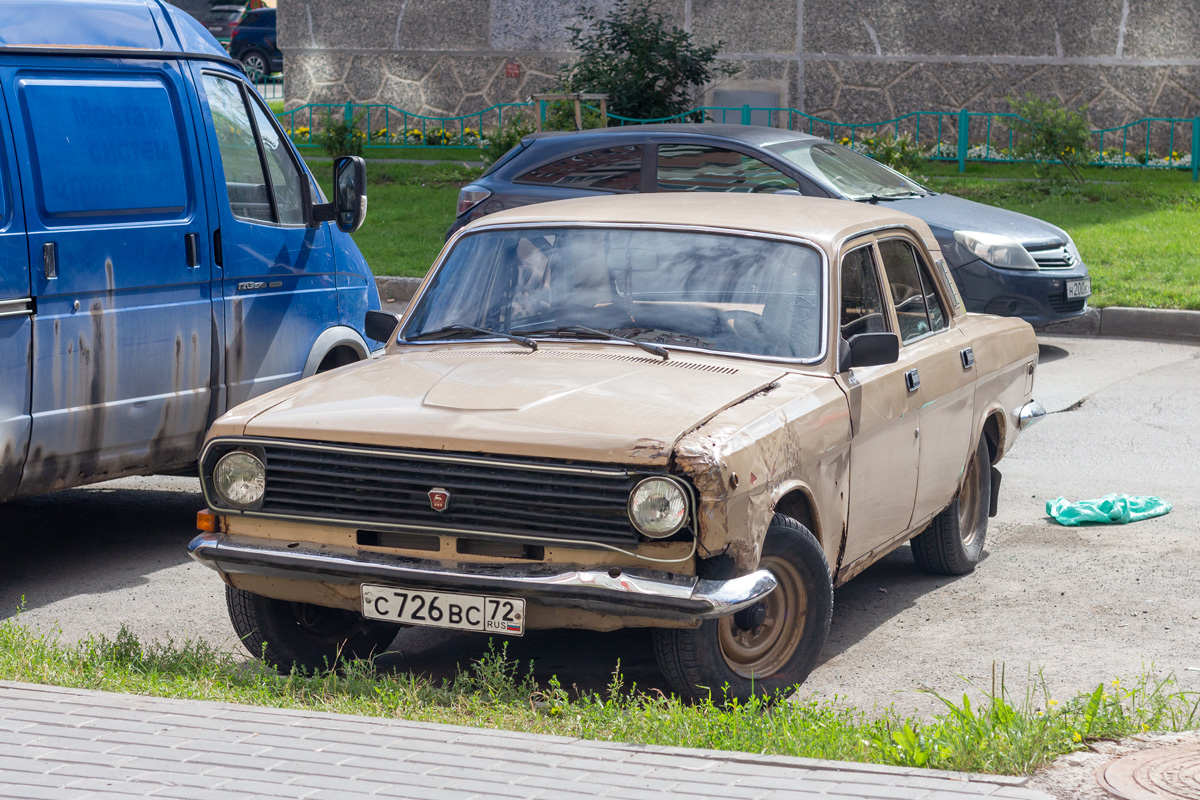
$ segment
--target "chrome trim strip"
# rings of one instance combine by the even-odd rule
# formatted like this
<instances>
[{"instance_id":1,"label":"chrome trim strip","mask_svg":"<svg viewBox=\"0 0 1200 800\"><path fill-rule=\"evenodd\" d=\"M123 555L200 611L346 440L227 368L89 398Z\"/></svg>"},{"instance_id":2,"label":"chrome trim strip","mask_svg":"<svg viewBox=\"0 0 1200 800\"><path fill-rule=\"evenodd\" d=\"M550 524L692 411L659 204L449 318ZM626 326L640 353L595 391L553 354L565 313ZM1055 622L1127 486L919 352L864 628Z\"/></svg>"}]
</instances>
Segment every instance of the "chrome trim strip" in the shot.
<instances>
[{"instance_id":1,"label":"chrome trim strip","mask_svg":"<svg viewBox=\"0 0 1200 800\"><path fill-rule=\"evenodd\" d=\"M829 344L828 318L829 312L830 263L826 251L814 242L803 237L753 231L740 228L664 223L634 223L565 221L557 223L550 220L540 222L483 223L476 227L471 227L474 223L458 230L445 245L405 311L404 320L396 335L396 343L408 347L414 346L445 345L449 341L411 342L402 338L412 319L411 311L422 301L443 263L460 239L479 232L531 228L626 228L677 231L691 231L789 242L810 247L820 255L822 268L820 305L817 318L821 320L821 348L818 355L811 359L781 358L677 345L661 345L672 350L764 362L800 365L813 365L823 363L828 356ZM624 344L620 342L594 339L576 340L556 337L553 341L595 344ZM456 342L500 342L504 339L467 339Z\"/></svg>"},{"instance_id":2,"label":"chrome trim strip","mask_svg":"<svg viewBox=\"0 0 1200 800\"><path fill-rule=\"evenodd\" d=\"M376 582L402 587L498 594L528 598L544 605L579 608L602 613L690 621L727 616L762 599L777 587L776 577L764 569L725 582L650 570L597 571L568 569L556 571L553 565L488 565L487 569L448 566L442 563L324 545L319 551L300 545L293 548L258 538L202 533L189 543L189 554L198 562L223 573L260 575L341 584Z\"/></svg>"},{"instance_id":3,"label":"chrome trim strip","mask_svg":"<svg viewBox=\"0 0 1200 800\"><path fill-rule=\"evenodd\" d=\"M1047 413L1045 409L1040 403L1032 400L1013 412L1017 420L1018 426L1022 430L1040 421L1046 417Z\"/></svg>"},{"instance_id":4,"label":"chrome trim strip","mask_svg":"<svg viewBox=\"0 0 1200 800\"><path fill-rule=\"evenodd\" d=\"M32 298L21 298L23 299L0 300L0 318L24 316L31 316L34 312Z\"/></svg>"}]
</instances>

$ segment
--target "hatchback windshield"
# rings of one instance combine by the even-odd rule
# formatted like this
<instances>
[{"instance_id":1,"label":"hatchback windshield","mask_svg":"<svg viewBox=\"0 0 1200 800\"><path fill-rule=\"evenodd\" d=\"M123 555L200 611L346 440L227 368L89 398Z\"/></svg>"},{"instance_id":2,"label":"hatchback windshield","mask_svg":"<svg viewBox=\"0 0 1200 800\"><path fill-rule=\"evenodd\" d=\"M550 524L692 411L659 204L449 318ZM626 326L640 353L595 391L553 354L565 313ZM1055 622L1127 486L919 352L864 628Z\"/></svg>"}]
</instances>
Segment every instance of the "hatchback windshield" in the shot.
<instances>
[{"instance_id":1,"label":"hatchback windshield","mask_svg":"<svg viewBox=\"0 0 1200 800\"><path fill-rule=\"evenodd\" d=\"M821 141L788 141L764 146L769 150L794 164L806 173L825 181L850 199L856 200L923 195L927 193L920 185L885 167L874 160L847 148Z\"/></svg>"},{"instance_id":2,"label":"hatchback windshield","mask_svg":"<svg viewBox=\"0 0 1200 800\"><path fill-rule=\"evenodd\" d=\"M615 227L593 228L523 228L486 230L464 236L447 256L402 333L405 339L489 338L478 329L542 340L554 338L590 339L612 334L642 342L793 359L815 359L821 354L822 258L813 247L789 241L707 232Z\"/></svg>"}]
</instances>

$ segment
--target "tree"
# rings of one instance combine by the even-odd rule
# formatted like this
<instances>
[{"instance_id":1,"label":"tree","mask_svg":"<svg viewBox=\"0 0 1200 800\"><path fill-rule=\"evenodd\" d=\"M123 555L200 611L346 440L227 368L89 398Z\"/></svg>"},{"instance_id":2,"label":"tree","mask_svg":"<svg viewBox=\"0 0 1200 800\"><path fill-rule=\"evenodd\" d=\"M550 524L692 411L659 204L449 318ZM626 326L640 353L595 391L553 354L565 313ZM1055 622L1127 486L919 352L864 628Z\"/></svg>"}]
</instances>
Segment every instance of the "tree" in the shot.
<instances>
[{"instance_id":1,"label":"tree","mask_svg":"<svg viewBox=\"0 0 1200 800\"><path fill-rule=\"evenodd\" d=\"M614 114L639 119L666 117L686 112L692 107L694 90L716 79L734 74L737 70L733 66L716 64L716 55L723 42L702 46L694 41L691 34L668 24L664 15L652 9L650 0L619 0L611 12L601 19L590 11L583 14L581 26L569 28L571 47L579 53L578 59L560 70L560 91L602 93L609 95L609 108Z\"/></svg>"},{"instance_id":2,"label":"tree","mask_svg":"<svg viewBox=\"0 0 1200 800\"><path fill-rule=\"evenodd\" d=\"M1008 98L1009 105L1018 116L1011 127L1019 133L1014 148L1019 156L1033 160L1035 175L1041 179L1052 179L1057 175L1055 167L1060 164L1079 182L1084 181L1079 169L1088 162L1090 155L1089 147L1091 134L1086 115L1087 107L1074 111L1064 106L1058 98L1043 100L1028 92L1023 99Z\"/></svg>"}]
</instances>

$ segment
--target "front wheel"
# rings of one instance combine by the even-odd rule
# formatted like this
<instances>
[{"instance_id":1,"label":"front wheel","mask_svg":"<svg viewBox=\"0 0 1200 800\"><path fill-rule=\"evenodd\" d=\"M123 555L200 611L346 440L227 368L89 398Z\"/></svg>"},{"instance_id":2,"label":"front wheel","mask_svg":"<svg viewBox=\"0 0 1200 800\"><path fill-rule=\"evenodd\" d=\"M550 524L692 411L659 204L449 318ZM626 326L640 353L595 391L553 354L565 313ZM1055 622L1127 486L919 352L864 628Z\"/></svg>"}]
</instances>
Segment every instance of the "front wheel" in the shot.
<instances>
[{"instance_id":1,"label":"front wheel","mask_svg":"<svg viewBox=\"0 0 1200 800\"><path fill-rule=\"evenodd\" d=\"M987 529L991 490L991 461L986 440L981 438L971 459L968 463L962 487L958 495L948 507L932 520L925 530L912 539L911 547L915 562L920 569L933 574L950 575L969 574L982 559Z\"/></svg>"},{"instance_id":2,"label":"front wheel","mask_svg":"<svg viewBox=\"0 0 1200 800\"><path fill-rule=\"evenodd\" d=\"M226 595L229 615L238 636L252 655L263 657L272 667L283 673L290 672L294 666L302 671L313 674L332 668L341 661L371 657L384 651L398 633L398 626L385 622L367 620L351 611L269 598L227 586Z\"/></svg>"},{"instance_id":3,"label":"front wheel","mask_svg":"<svg viewBox=\"0 0 1200 800\"><path fill-rule=\"evenodd\" d=\"M776 513L767 534L759 567L770 570L777 580L777 588L756 605L720 619L707 620L697 629L655 629L653 635L656 662L673 689L682 697L699 701L709 697L744 702L753 696L768 697L801 684L815 666L831 622L833 598L832 579L823 550L810 531L792 518Z\"/></svg>"}]
</instances>

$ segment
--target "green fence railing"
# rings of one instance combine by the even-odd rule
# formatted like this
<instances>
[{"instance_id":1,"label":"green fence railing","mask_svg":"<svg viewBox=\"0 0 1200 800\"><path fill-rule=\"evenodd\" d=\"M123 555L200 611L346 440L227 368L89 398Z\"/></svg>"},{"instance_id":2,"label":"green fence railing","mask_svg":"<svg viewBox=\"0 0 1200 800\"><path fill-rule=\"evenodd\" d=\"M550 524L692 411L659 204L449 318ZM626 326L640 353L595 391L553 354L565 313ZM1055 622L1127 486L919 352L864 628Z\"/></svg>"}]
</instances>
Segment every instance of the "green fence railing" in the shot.
<instances>
[{"instance_id":1,"label":"green fence railing","mask_svg":"<svg viewBox=\"0 0 1200 800\"><path fill-rule=\"evenodd\" d=\"M879 122L849 123L820 118L792 108L744 106L738 107L702 106L677 115L652 119L636 119L608 113L608 126L679 122L700 122L730 124L762 124L818 135L860 150L870 150L866 140L886 132L894 136L909 134L926 148L932 160L956 162L961 172L969 161L1016 163L1027 161L1015 155L1018 134L1013 123L1020 117L1007 112L917 111ZM307 104L278 115L295 142L311 142L314 131L335 119L356 124L365 144L404 147L439 145L477 145L487 131L502 128L507 120L539 113L545 118L545 104L503 102L469 114L441 117L416 114L388 104ZM1091 131L1094 152L1088 163L1095 166L1119 166L1190 170L1194 181L1200 181L1200 116L1189 118L1145 118L1120 126ZM1179 150L1187 142L1188 152Z\"/></svg>"}]
</instances>

